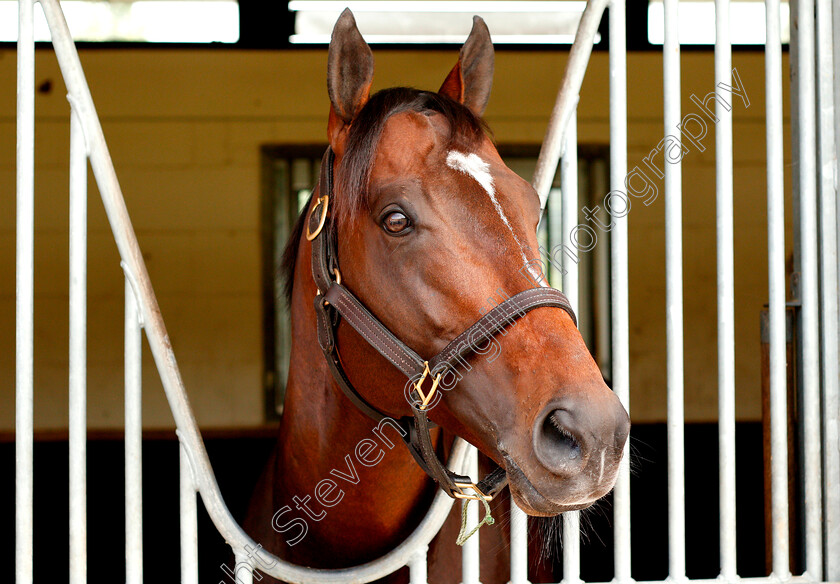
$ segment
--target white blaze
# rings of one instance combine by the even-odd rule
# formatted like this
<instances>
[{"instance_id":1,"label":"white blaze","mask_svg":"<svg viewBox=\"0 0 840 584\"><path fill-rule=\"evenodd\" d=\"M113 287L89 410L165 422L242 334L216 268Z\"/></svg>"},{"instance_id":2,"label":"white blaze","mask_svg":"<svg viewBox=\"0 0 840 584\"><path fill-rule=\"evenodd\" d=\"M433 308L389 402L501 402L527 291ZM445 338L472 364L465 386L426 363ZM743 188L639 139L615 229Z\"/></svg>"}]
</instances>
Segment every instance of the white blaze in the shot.
<instances>
[{"instance_id":1,"label":"white blaze","mask_svg":"<svg viewBox=\"0 0 840 584\"><path fill-rule=\"evenodd\" d=\"M452 169L470 176L479 183L486 192L491 200L496 211L510 232L519 247L524 263L528 263L522 244L517 236L514 232L495 194L495 189L492 177L489 170L489 164L474 153L466 154L452 150L447 154L446 163Z\"/></svg>"}]
</instances>

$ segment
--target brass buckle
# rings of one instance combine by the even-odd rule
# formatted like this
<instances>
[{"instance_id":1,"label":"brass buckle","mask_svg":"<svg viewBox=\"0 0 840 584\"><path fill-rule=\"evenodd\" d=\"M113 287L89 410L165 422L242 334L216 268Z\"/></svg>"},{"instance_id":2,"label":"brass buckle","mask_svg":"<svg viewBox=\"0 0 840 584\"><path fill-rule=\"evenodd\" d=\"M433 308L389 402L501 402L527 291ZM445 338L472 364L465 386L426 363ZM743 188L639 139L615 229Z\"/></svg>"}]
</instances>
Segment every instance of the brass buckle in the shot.
<instances>
[{"instance_id":1,"label":"brass buckle","mask_svg":"<svg viewBox=\"0 0 840 584\"><path fill-rule=\"evenodd\" d=\"M317 199L316 203L311 210L307 218L306 227L306 237L308 241L314 240L320 233L325 223L328 211L329 195L325 195ZM319 206L321 207L321 214L317 228L314 233L310 233L310 224L312 215Z\"/></svg>"},{"instance_id":2,"label":"brass buckle","mask_svg":"<svg viewBox=\"0 0 840 584\"><path fill-rule=\"evenodd\" d=\"M335 283L340 285L341 283L341 275L339 270L336 266L332 270L333 273L336 277ZM329 301L325 300L323 300L323 302L325 306L329 306L330 305ZM319 297L321 295L321 291L319 290L318 289L318 293Z\"/></svg>"},{"instance_id":3,"label":"brass buckle","mask_svg":"<svg viewBox=\"0 0 840 584\"><path fill-rule=\"evenodd\" d=\"M454 493L455 498L467 500L474 500L478 501L482 500L487 501L491 501L494 496L489 496L480 491L475 483L462 483L454 482L455 486L463 490L459 493ZM475 494L469 494L462 492L466 487L473 490Z\"/></svg>"},{"instance_id":4,"label":"brass buckle","mask_svg":"<svg viewBox=\"0 0 840 584\"><path fill-rule=\"evenodd\" d=\"M421 378L416 383L414 387L421 398L421 403L419 407L422 411L426 409L439 384L442 374L440 372L433 380L432 386L428 393L429 394L424 394L421 388L423 382L431 373L429 367L428 362L424 360L424 370Z\"/></svg>"}]
</instances>

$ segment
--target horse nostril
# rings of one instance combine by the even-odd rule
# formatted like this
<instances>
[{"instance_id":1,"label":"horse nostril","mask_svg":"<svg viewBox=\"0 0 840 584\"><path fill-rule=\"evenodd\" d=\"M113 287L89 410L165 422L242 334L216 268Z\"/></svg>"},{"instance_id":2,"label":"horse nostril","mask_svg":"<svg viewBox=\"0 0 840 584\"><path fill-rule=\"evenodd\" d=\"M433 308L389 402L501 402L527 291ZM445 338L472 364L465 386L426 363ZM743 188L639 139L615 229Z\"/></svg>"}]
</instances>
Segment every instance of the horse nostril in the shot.
<instances>
[{"instance_id":1,"label":"horse nostril","mask_svg":"<svg viewBox=\"0 0 840 584\"><path fill-rule=\"evenodd\" d=\"M542 431L545 448L556 458L562 460L576 460L580 457L581 449L577 440L566 428L563 423L564 414L564 410L553 410L544 420L542 426Z\"/></svg>"},{"instance_id":2,"label":"horse nostril","mask_svg":"<svg viewBox=\"0 0 840 584\"><path fill-rule=\"evenodd\" d=\"M561 410L555 410L545 417L543 424L543 433L547 443L546 446L555 452L557 456L571 460L574 460L580 457L580 445L576 439L563 427Z\"/></svg>"}]
</instances>

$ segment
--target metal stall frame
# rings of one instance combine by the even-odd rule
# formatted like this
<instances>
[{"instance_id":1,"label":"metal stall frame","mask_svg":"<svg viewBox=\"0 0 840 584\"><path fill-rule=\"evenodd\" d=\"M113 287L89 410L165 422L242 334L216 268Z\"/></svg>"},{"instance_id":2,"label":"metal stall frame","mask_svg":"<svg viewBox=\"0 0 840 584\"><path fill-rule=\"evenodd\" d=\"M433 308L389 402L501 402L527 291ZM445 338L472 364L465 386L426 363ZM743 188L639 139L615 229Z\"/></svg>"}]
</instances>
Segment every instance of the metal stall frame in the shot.
<instances>
[{"instance_id":1,"label":"metal stall frame","mask_svg":"<svg viewBox=\"0 0 840 584\"><path fill-rule=\"evenodd\" d=\"M70 213L71 217L70 370L70 574L72 584L83 584L87 579L85 459L86 414L85 350L86 338L86 249L87 161L91 164L125 272L126 544L126 583L142 583L141 357L144 329L176 424L180 447L181 578L184 583L197 583L197 520L196 493L200 494L214 525L235 553L238 580L249 582L256 564L252 555L259 547L234 520L224 502L188 400L159 306L137 241L78 54L58 0L39 0L50 30L57 59L67 87L71 112ZM22 0L19 4L17 148L17 217L16 471L16 584L31 584L33 568L33 460L34 170L34 0ZM454 501L439 490L423 521L405 541L379 559L352 568L327 570L297 566L263 551L259 567L261 571L288 582L332 583L373 581L409 565L412 584L426 583L426 549L448 515ZM574 44L576 55L565 85L567 95L577 96L606 0L597 0L586 7L581 30ZM511 524L511 582L527 583L527 523L523 512L515 509ZM452 471L476 473L477 451L459 438L447 464ZM478 537L474 537L463 549L463 584L478 584ZM555 140L560 144L564 135L558 131ZM471 509L472 520L477 522L477 510ZM247 567L244 578L238 566Z\"/></svg>"},{"instance_id":2,"label":"metal stall frame","mask_svg":"<svg viewBox=\"0 0 840 584\"><path fill-rule=\"evenodd\" d=\"M735 416L733 246L733 136L731 112L718 101L715 108L719 422L720 578L713 580L688 580L685 570L684 422L681 173L679 164L666 165L664 193L666 211L669 578L665 581L698 584L815 584L840 581L840 399L838 395L838 275L837 142L840 131L840 86L832 75L840 57L840 10L828 0L797 0L795 54L797 192L795 212L801 246L804 382L803 398L806 564L803 575L791 575L787 478L787 399L785 351L784 174L780 0L766 0L766 119L772 495L772 574L765 578L740 578L737 573L735 507ZM76 50L57 0L41 0L70 101L70 370L70 582L76 584L87 581L86 518L86 242L87 160L92 166L125 272L125 329L126 583L143 582L141 369L142 333L144 329L177 426L180 450L181 582L197 583L197 492L217 529L235 552L238 579L250 583L254 568L287 582L370 582L408 565L412 584L427 583L427 550L454 502L439 491L426 517L406 540L379 560L339 571L299 567L263 552L258 566L252 555L259 546L234 522L221 495L188 400ZM18 53L16 317L16 584L32 584L33 552L34 78L33 0L20 0ZM578 224L576 106L595 35L608 0L590 0L582 18L532 181L544 210L557 165L561 163L561 205L548 209L566 234ZM627 72L625 0L609 0L610 196L628 199ZM612 380L614 390L629 412L628 217L615 215L611 232ZM614 494L614 584L632 584L629 465L629 445L625 450ZM665 0L665 37L663 67L665 102L663 137L681 123L678 21L678 0ZM715 84L732 85L729 0L716 0ZM528 584L527 516L515 506L511 511L510 584ZM580 584L580 521L577 512L564 516L564 584ZM479 584L478 537L463 547L463 584ZM448 464L457 472L475 471L476 451L459 439ZM580 298L577 266L569 260L562 284L574 307Z\"/></svg>"}]
</instances>

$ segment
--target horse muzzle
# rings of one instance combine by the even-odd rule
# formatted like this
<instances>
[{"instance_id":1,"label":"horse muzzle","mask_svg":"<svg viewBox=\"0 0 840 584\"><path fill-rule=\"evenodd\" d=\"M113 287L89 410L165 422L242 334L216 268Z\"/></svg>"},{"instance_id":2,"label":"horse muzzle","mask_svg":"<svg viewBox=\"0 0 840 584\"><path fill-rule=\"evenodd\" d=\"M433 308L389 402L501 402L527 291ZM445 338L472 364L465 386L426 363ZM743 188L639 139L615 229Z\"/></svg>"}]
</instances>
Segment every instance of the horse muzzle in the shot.
<instances>
[{"instance_id":1,"label":"horse muzzle","mask_svg":"<svg viewBox=\"0 0 840 584\"><path fill-rule=\"evenodd\" d=\"M511 494L518 505L527 513L533 515L555 515L563 512L587 507L608 493L614 486L630 426L629 416L615 394L607 387L552 399L536 417L533 425L530 455L515 458L512 452L503 453Z\"/></svg>"}]
</instances>

